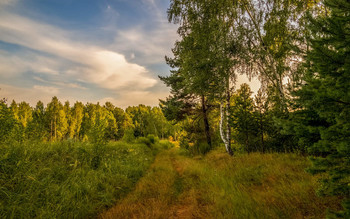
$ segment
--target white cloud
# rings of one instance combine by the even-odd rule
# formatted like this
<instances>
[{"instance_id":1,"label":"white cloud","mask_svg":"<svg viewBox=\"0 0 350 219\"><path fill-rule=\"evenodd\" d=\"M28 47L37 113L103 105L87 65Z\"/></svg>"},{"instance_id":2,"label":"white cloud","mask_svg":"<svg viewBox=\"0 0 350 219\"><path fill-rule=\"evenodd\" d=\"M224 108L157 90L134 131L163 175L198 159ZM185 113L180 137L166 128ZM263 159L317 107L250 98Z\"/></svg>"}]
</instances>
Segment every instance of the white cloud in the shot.
<instances>
[{"instance_id":1,"label":"white cloud","mask_svg":"<svg viewBox=\"0 0 350 219\"><path fill-rule=\"evenodd\" d=\"M148 15L148 19L142 20L136 25L122 29L117 29L115 32L115 39L112 48L129 55L133 54L137 54L135 61L142 64L155 64L164 63L164 55L172 55L171 49L174 45L175 41L179 39L177 32L178 25L168 23L166 12L164 8L160 8L161 2L160 0L142 0L140 6Z\"/></svg>"},{"instance_id":2,"label":"white cloud","mask_svg":"<svg viewBox=\"0 0 350 219\"><path fill-rule=\"evenodd\" d=\"M35 72L40 73L55 75L60 74L57 70L60 66L56 60L41 56L33 53L29 53L23 52L21 54L11 53L4 51L0 50L0 75L6 77L12 77L20 74L21 73L31 71Z\"/></svg>"},{"instance_id":3,"label":"white cloud","mask_svg":"<svg viewBox=\"0 0 350 219\"><path fill-rule=\"evenodd\" d=\"M73 39L74 35L68 32L50 25L35 21L16 15L0 12L0 40L6 42L19 45L45 53L60 57L59 59L55 58L49 58L36 54L35 62L28 62L27 57L19 56L15 56L10 59L6 56L0 54L0 63L9 62L12 64L3 65L0 74L12 69L13 73L18 72L22 72L30 70L34 72L52 74L59 74L63 77L68 75L76 80L80 80L97 85L103 88L112 89L119 89L128 86L134 86L135 89L144 89L152 87L158 82L149 75L146 69L142 66L133 63L129 63L122 54L95 46L91 46L87 43L81 42ZM18 66L13 68L10 66Z\"/></svg>"},{"instance_id":4,"label":"white cloud","mask_svg":"<svg viewBox=\"0 0 350 219\"><path fill-rule=\"evenodd\" d=\"M135 53L139 54L138 59L141 63L148 64L152 64L157 63L164 62L164 55L171 55L171 49L178 38L179 38L176 32L176 26L168 23L164 21L159 21L155 28L149 29L140 26L118 31L115 39L114 48L125 53Z\"/></svg>"},{"instance_id":5,"label":"white cloud","mask_svg":"<svg viewBox=\"0 0 350 219\"><path fill-rule=\"evenodd\" d=\"M144 89L151 87L158 82L154 79L147 76L147 70L143 67L139 65L135 64L128 63L123 55L119 54L109 51L99 51L94 53L94 57L91 61L94 63L95 69L92 69L99 71L98 73L90 72L87 76L90 81L95 81L100 84L103 84L104 87L111 89L115 89L128 86L134 86L135 88Z\"/></svg>"}]
</instances>

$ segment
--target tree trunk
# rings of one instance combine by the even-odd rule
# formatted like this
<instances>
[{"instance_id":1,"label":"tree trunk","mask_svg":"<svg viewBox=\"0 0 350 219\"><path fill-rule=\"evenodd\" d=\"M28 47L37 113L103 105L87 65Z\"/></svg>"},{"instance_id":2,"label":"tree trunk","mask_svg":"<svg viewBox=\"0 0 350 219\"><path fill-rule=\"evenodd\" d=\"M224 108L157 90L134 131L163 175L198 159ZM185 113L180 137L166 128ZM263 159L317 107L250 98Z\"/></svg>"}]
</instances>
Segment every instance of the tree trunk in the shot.
<instances>
[{"instance_id":1,"label":"tree trunk","mask_svg":"<svg viewBox=\"0 0 350 219\"><path fill-rule=\"evenodd\" d=\"M52 142L53 136L53 122L51 118L51 124L50 137L51 142Z\"/></svg>"},{"instance_id":2,"label":"tree trunk","mask_svg":"<svg viewBox=\"0 0 350 219\"><path fill-rule=\"evenodd\" d=\"M57 125L56 127L57 123L56 121L57 119L55 114L54 128L54 137L56 142L57 136Z\"/></svg>"},{"instance_id":3,"label":"tree trunk","mask_svg":"<svg viewBox=\"0 0 350 219\"><path fill-rule=\"evenodd\" d=\"M226 103L226 136L228 152L232 157L233 153L231 146L231 129L229 121L230 115L230 98L229 83L229 78L228 81L227 86Z\"/></svg>"},{"instance_id":4,"label":"tree trunk","mask_svg":"<svg viewBox=\"0 0 350 219\"><path fill-rule=\"evenodd\" d=\"M226 112L225 114L223 108L223 103L221 103L220 106L220 126L219 124L220 131L220 135L223 142L224 142L227 153L232 156L233 154L233 152L231 148L230 140L230 136L228 136L228 134L230 135L230 130L229 133L226 129L226 135L225 137L224 126L224 119L226 119L227 124L228 122L227 116L225 116ZM226 128L230 126L228 125L226 125Z\"/></svg>"},{"instance_id":5,"label":"tree trunk","mask_svg":"<svg viewBox=\"0 0 350 219\"><path fill-rule=\"evenodd\" d=\"M263 115L261 111L260 114L261 112L260 126L261 136L261 140L262 152L265 153L264 140L264 138L263 133L264 135L263 128Z\"/></svg>"},{"instance_id":6,"label":"tree trunk","mask_svg":"<svg viewBox=\"0 0 350 219\"><path fill-rule=\"evenodd\" d=\"M202 95L201 100L202 108L203 118L205 129L205 133L208 145L209 145L211 149L212 145L210 133L210 128L207 114L207 110L206 106L205 99L204 95Z\"/></svg>"}]
</instances>

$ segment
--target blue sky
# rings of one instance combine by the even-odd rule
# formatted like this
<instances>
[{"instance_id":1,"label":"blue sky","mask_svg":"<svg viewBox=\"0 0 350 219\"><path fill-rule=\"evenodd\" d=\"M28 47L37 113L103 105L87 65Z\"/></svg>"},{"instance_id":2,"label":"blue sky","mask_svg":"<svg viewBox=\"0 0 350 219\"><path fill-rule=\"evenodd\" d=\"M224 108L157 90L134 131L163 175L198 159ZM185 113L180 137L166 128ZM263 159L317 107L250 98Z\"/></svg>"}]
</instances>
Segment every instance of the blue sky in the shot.
<instances>
[{"instance_id":1,"label":"blue sky","mask_svg":"<svg viewBox=\"0 0 350 219\"><path fill-rule=\"evenodd\" d=\"M118 106L124 108L130 105L144 104L153 106L158 105L158 100L164 98L169 95L169 89L158 79L158 75L169 75L169 69L164 60L164 55L171 55L171 48L178 37L176 32L177 26L168 22L166 11L169 5L169 0L0 0L0 98L5 97L9 100L25 101L34 106L38 100L48 103L54 95L63 102L67 100L72 103L76 101L102 103L109 101Z\"/></svg>"},{"instance_id":2,"label":"blue sky","mask_svg":"<svg viewBox=\"0 0 350 219\"><path fill-rule=\"evenodd\" d=\"M168 0L31 0L0 0L0 97L5 97L10 100L25 101L34 106L39 99L47 103L54 96L58 96L61 101L69 100L71 103L77 101L103 103L108 100L120 107L124 107L141 103L149 105L158 105L158 98L163 98L169 94L169 90L158 79L158 75L164 75L169 74L169 69L164 60L164 55L171 55L171 48L177 37L175 25L167 22L166 11L169 4Z\"/></svg>"}]
</instances>

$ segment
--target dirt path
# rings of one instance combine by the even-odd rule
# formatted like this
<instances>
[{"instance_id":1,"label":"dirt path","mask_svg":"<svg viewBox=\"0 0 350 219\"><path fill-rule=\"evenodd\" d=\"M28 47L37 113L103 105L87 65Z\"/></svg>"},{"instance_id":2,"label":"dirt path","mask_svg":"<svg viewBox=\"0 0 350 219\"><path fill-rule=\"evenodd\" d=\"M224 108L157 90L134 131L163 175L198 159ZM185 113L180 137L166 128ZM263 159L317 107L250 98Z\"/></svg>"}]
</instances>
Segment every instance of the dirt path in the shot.
<instances>
[{"instance_id":1,"label":"dirt path","mask_svg":"<svg viewBox=\"0 0 350 219\"><path fill-rule=\"evenodd\" d=\"M125 198L121 200L112 208L100 215L100 218L200 218L205 215L202 206L198 203L199 195L200 194L188 185L189 180L194 181L183 174L187 166L186 157L182 156L179 156L177 147L172 149L159 153L146 175L138 182L134 191L128 194Z\"/></svg>"}]
</instances>

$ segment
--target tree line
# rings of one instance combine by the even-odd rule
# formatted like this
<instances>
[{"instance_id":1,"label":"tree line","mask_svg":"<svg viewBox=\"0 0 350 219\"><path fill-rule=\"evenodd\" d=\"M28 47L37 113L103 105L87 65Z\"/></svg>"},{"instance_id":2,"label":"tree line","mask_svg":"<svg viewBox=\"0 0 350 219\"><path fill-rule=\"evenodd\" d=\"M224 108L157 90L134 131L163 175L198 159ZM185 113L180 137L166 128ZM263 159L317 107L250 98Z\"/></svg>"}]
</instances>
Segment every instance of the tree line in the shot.
<instances>
[{"instance_id":1,"label":"tree line","mask_svg":"<svg viewBox=\"0 0 350 219\"><path fill-rule=\"evenodd\" d=\"M153 135L160 138L167 138L174 135L175 130L171 123L167 121L159 107L153 107L142 105L129 107L124 110L115 106L111 102L106 102L102 107L98 102L97 104L76 102L72 105L67 101L63 104L59 101L57 97L53 97L51 101L45 106L40 100L35 107L31 107L28 103L24 102L17 103L13 100L11 104L7 104L5 98L0 103L0 142L5 143L11 141L23 142L28 140L51 141L71 140L82 141L90 141L98 143L97 141L119 140L123 139L129 141L139 137L145 137L149 135Z\"/></svg>"},{"instance_id":2,"label":"tree line","mask_svg":"<svg viewBox=\"0 0 350 219\"><path fill-rule=\"evenodd\" d=\"M344 198L343 206L345 210L332 214L341 217L350 217L350 71L350 2L345 0L186 0L172 0L168 12L168 21L179 25L178 32L180 39L175 42L172 57L165 57L166 62L172 68L170 76L159 77L171 90L171 95L159 103L166 117L178 121L184 129L180 143L184 147L201 152L207 152L220 141L224 144L228 153L232 155L238 150L263 152L268 151L297 152L312 156L313 166L308 170L313 173L322 173L322 186L318 193L326 195L337 195ZM238 75L245 75L249 78L257 77L262 86L254 98L248 86L235 87Z\"/></svg>"}]
</instances>

